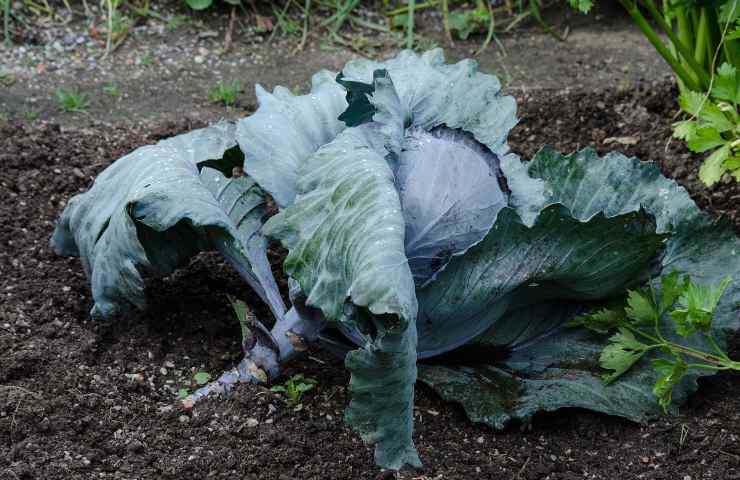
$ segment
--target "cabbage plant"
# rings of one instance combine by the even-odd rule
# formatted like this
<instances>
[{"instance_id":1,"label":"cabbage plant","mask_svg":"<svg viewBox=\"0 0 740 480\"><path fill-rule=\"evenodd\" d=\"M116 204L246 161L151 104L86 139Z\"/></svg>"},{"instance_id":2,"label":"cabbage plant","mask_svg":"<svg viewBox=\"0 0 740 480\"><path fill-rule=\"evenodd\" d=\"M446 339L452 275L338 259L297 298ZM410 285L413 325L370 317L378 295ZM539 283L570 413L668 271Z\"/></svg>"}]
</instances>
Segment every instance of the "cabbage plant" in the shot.
<instances>
[{"instance_id":1,"label":"cabbage plant","mask_svg":"<svg viewBox=\"0 0 740 480\"><path fill-rule=\"evenodd\" d=\"M223 122L135 150L103 171L90 190L69 200L51 243L58 254L79 255L92 285L94 317L114 317L145 306L143 275L167 275L198 251L218 249L270 308L275 321L271 331L245 311L244 360L213 383L192 394L188 403L241 382L268 382L280 374L280 366L315 341L342 355L351 375L351 399L345 420L375 446L376 463L389 468L421 464L412 440L414 384L417 378L464 408L471 420L500 429L513 421L528 422L535 412L574 406L641 421L663 411L651 391L657 377L649 362L663 354L657 349L607 386L598 362L607 337L590 329L568 327L576 316L624 296L627 289L650 283L658 291L662 273L685 272L699 283L713 284L740 270L740 243L730 227L701 213L683 188L661 175L658 166L614 153L600 158L592 149L564 155L546 147L525 163L508 149L507 134L517 121L515 99L502 94L497 77L479 72L471 59L447 65L439 49L419 55L407 50L384 62L353 60L338 74L323 71L313 76L311 92L301 96L277 86L271 94L257 85L258 111L236 122ZM730 284L714 312L713 335L721 345L738 326L739 287ZM265 257L269 238L278 240L289 250L282 266L291 286L286 306ZM697 388L696 379L710 370L690 371L673 390L672 409ZM279 212L267 219L267 197L273 198Z\"/></svg>"}]
</instances>

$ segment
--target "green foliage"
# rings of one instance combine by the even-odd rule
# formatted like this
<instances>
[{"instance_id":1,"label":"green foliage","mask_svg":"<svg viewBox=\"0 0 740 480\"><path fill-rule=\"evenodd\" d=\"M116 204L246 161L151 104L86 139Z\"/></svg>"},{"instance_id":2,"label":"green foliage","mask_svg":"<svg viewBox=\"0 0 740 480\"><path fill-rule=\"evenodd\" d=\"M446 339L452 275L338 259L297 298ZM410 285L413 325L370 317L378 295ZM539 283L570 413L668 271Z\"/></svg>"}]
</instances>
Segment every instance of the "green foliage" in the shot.
<instances>
[{"instance_id":1,"label":"green foliage","mask_svg":"<svg viewBox=\"0 0 740 480\"><path fill-rule=\"evenodd\" d=\"M185 0L188 6L192 9L197 11L206 9L212 5L212 0Z\"/></svg>"},{"instance_id":2,"label":"green foliage","mask_svg":"<svg viewBox=\"0 0 740 480\"><path fill-rule=\"evenodd\" d=\"M64 112L84 112L90 107L90 100L87 94L80 92L78 88L68 89L59 88L55 94L55 99L59 109Z\"/></svg>"},{"instance_id":3,"label":"green foliage","mask_svg":"<svg viewBox=\"0 0 740 480\"><path fill-rule=\"evenodd\" d=\"M316 380L306 377L302 374L296 374L287 380L284 384L271 387L271 391L282 395L289 406L297 410L302 409L302 399L304 394L314 388L316 384Z\"/></svg>"},{"instance_id":4,"label":"green foliage","mask_svg":"<svg viewBox=\"0 0 740 480\"><path fill-rule=\"evenodd\" d=\"M567 0L571 7L583 13L589 13L593 5L593 0Z\"/></svg>"},{"instance_id":5,"label":"green foliage","mask_svg":"<svg viewBox=\"0 0 740 480\"><path fill-rule=\"evenodd\" d=\"M488 9L485 5L480 5L476 8L471 10L462 10L452 12L449 16L449 26L450 30L455 31L460 39L467 39L471 33L483 31L487 26L491 20L491 16Z\"/></svg>"},{"instance_id":6,"label":"green foliage","mask_svg":"<svg viewBox=\"0 0 740 480\"><path fill-rule=\"evenodd\" d=\"M679 98L679 103L682 111L689 115L688 119L675 123L673 136L686 141L689 149L697 153L711 152L705 160L699 171L699 177L709 187L718 181L726 171L740 181L740 115L737 108L740 103L740 77L735 66L725 63L718 69L710 94L704 94L684 89Z\"/></svg>"},{"instance_id":7,"label":"green foliage","mask_svg":"<svg viewBox=\"0 0 740 480\"><path fill-rule=\"evenodd\" d=\"M193 377L193 380L199 385L204 385L208 383L211 379L212 378L210 374L206 372L200 371L201 372L197 372Z\"/></svg>"},{"instance_id":8,"label":"green foliage","mask_svg":"<svg viewBox=\"0 0 740 480\"><path fill-rule=\"evenodd\" d=\"M239 81L235 80L227 83L220 81L208 91L208 100L213 103L222 103L227 107L234 106L241 90L241 85Z\"/></svg>"},{"instance_id":9,"label":"green foliage","mask_svg":"<svg viewBox=\"0 0 740 480\"><path fill-rule=\"evenodd\" d=\"M601 377L607 385L630 370L647 352L655 350L663 353L666 357L654 359L652 364L657 376L653 390L659 404L666 410L671 403L673 389L691 369L729 370L740 370L740 362L732 361L719 346L711 332L712 318L722 295L730 283L730 277L725 277L717 286L704 286L692 281L689 276L680 276L676 271L660 279L660 295L652 288L645 290L629 290L625 308L618 310L602 310L577 317L570 325L585 327L599 333L615 329L619 332L610 337L599 358L599 365L608 372ZM697 334L705 338L714 351L704 351L670 340L661 325L661 319L666 315L673 320L671 324L673 332L681 337Z\"/></svg>"}]
</instances>

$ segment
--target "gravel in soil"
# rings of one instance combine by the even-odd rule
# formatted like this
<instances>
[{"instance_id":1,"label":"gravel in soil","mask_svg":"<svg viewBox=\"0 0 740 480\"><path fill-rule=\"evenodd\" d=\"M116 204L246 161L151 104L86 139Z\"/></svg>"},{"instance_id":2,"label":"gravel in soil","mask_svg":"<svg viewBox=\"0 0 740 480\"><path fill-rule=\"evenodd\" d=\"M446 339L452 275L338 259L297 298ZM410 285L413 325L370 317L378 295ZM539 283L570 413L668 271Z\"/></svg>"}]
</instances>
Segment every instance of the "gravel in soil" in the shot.
<instances>
[{"instance_id":1,"label":"gravel in soil","mask_svg":"<svg viewBox=\"0 0 740 480\"><path fill-rule=\"evenodd\" d=\"M78 259L54 257L47 244L54 223L69 196L86 189L105 166L134 147L199 126L184 120L147 131L107 127L67 130L46 124L0 126L0 190L5 201L0 205L0 451L0 478L17 479L177 479L181 478L322 479L392 478L375 468L371 451L343 422L348 376L340 361L318 350L289 366L285 375L300 373L318 380L317 387L305 395L302 410L296 412L263 386L241 385L229 399L210 399L185 412L175 404L177 390L194 387L193 374L203 371L216 375L239 359L239 328L227 304L226 293L244 298L262 311L236 275L213 254L200 255L172 277L148 280L149 308L144 312L109 324L92 322L88 316L91 302L88 284ZM664 479L740 479L740 376L722 375L706 381L677 417L661 418L645 426L576 409L537 416L529 427L499 432L469 423L459 407L445 403L423 385L417 386L415 439L425 465L422 471L401 473L401 478L602 479L627 478ZM676 93L665 83L622 92L578 93L539 91L519 98L521 122L511 136L512 147L527 159L545 142L567 152L591 144L600 151L616 149L661 163L662 169L688 187L701 206L739 221L733 206L739 192L736 184L726 183L705 191L696 182L697 159L676 142L667 144Z\"/></svg>"}]
</instances>

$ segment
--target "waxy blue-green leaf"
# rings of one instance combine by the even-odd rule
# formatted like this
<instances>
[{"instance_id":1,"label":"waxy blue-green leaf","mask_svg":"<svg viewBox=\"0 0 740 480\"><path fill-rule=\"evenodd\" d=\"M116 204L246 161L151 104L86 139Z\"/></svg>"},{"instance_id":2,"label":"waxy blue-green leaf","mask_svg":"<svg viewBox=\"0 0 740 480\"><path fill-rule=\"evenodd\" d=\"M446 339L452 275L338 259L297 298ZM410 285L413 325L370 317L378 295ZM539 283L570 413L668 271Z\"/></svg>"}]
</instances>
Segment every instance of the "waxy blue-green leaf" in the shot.
<instances>
[{"instance_id":1,"label":"waxy blue-green leaf","mask_svg":"<svg viewBox=\"0 0 740 480\"><path fill-rule=\"evenodd\" d=\"M311 93L304 95L293 95L288 88L277 86L271 94L257 84L256 91L259 107L255 113L238 122L236 138L245 156L244 171L266 191L270 193L280 207L291 205L297 192L296 186L298 171L304 162L322 146L332 141L346 126L337 118L346 108L345 91L335 80L335 75L327 70L313 75Z\"/></svg>"},{"instance_id":2,"label":"waxy blue-green leaf","mask_svg":"<svg viewBox=\"0 0 740 480\"><path fill-rule=\"evenodd\" d=\"M275 216L266 224L265 232L281 241L289 251L284 266L286 273L296 280L306 296L306 304L320 309L329 321L349 324L364 336L364 348L349 354L345 363L352 373L351 387L352 399L347 415L349 422L367 440L376 444L376 461L384 467L399 468L405 464L420 465L412 440L413 416L413 386L416 376L416 340L415 325L417 306L413 279L404 252L404 221L392 171L385 159L385 150L367 138L378 135L377 125L366 124L345 130L307 159L299 169L295 203Z\"/></svg>"},{"instance_id":3,"label":"waxy blue-green leaf","mask_svg":"<svg viewBox=\"0 0 740 480\"><path fill-rule=\"evenodd\" d=\"M533 336L532 326L522 322L515 325L502 325L500 319L511 309L551 299L591 301L618 295L626 288L648 278L652 262L662 244L662 236L655 233L655 223L642 210L609 219L599 215L584 223L572 217L569 211L560 205L553 205L542 212L533 227L525 226L514 210L507 208L500 212L496 223L485 239L462 256L453 258L435 281L417 293L419 302L419 351L421 357L433 356L466 343L490 328L498 332L503 343L523 341ZM502 339L510 330L512 339Z\"/></svg>"},{"instance_id":4,"label":"waxy blue-green leaf","mask_svg":"<svg viewBox=\"0 0 740 480\"><path fill-rule=\"evenodd\" d=\"M199 172L199 163L222 158L227 151L236 147L233 123L222 123L162 141L156 145L142 147L120 159L100 174L89 191L70 199L50 242L58 254L79 255L90 280L95 304L92 314L107 317L124 312L133 306L143 308L145 303L143 274L167 275L198 251L219 249L246 280L271 307L277 317L285 310L266 258L266 240L259 232L264 214L264 197L253 181L247 177L228 178L208 167Z\"/></svg>"}]
</instances>

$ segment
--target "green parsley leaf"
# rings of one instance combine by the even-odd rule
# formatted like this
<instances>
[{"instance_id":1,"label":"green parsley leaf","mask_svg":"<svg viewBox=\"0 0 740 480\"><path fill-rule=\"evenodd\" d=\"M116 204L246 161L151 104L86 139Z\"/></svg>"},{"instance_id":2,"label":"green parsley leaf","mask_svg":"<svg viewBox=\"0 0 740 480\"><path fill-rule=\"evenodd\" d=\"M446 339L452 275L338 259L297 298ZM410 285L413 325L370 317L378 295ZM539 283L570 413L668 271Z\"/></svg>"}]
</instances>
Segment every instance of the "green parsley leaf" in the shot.
<instances>
[{"instance_id":1,"label":"green parsley leaf","mask_svg":"<svg viewBox=\"0 0 740 480\"><path fill-rule=\"evenodd\" d=\"M607 333L623 324L625 317L624 309L614 310L605 308L595 312L581 315L576 317L566 324L570 327L582 326L598 333Z\"/></svg>"},{"instance_id":2,"label":"green parsley leaf","mask_svg":"<svg viewBox=\"0 0 740 480\"><path fill-rule=\"evenodd\" d=\"M647 350L648 346L637 340L633 334L627 329L620 328L618 333L609 338L609 344L605 347L600 356L599 361L600 366L607 370L612 370L614 372L602 375L603 381L607 384L612 382L632 367L644 354Z\"/></svg>"},{"instance_id":3,"label":"green parsley leaf","mask_svg":"<svg viewBox=\"0 0 740 480\"><path fill-rule=\"evenodd\" d=\"M663 359L657 359L653 361L653 366L658 376L653 391L654 394L657 398L659 405L666 411L672 400L672 395L673 387L677 385L686 372L688 367L684 360L679 357L674 361Z\"/></svg>"},{"instance_id":4,"label":"green parsley leaf","mask_svg":"<svg viewBox=\"0 0 740 480\"><path fill-rule=\"evenodd\" d=\"M658 315L654 301L643 293L639 291L632 290L628 292L627 305L625 311L628 317L637 325L654 322Z\"/></svg>"}]
</instances>

